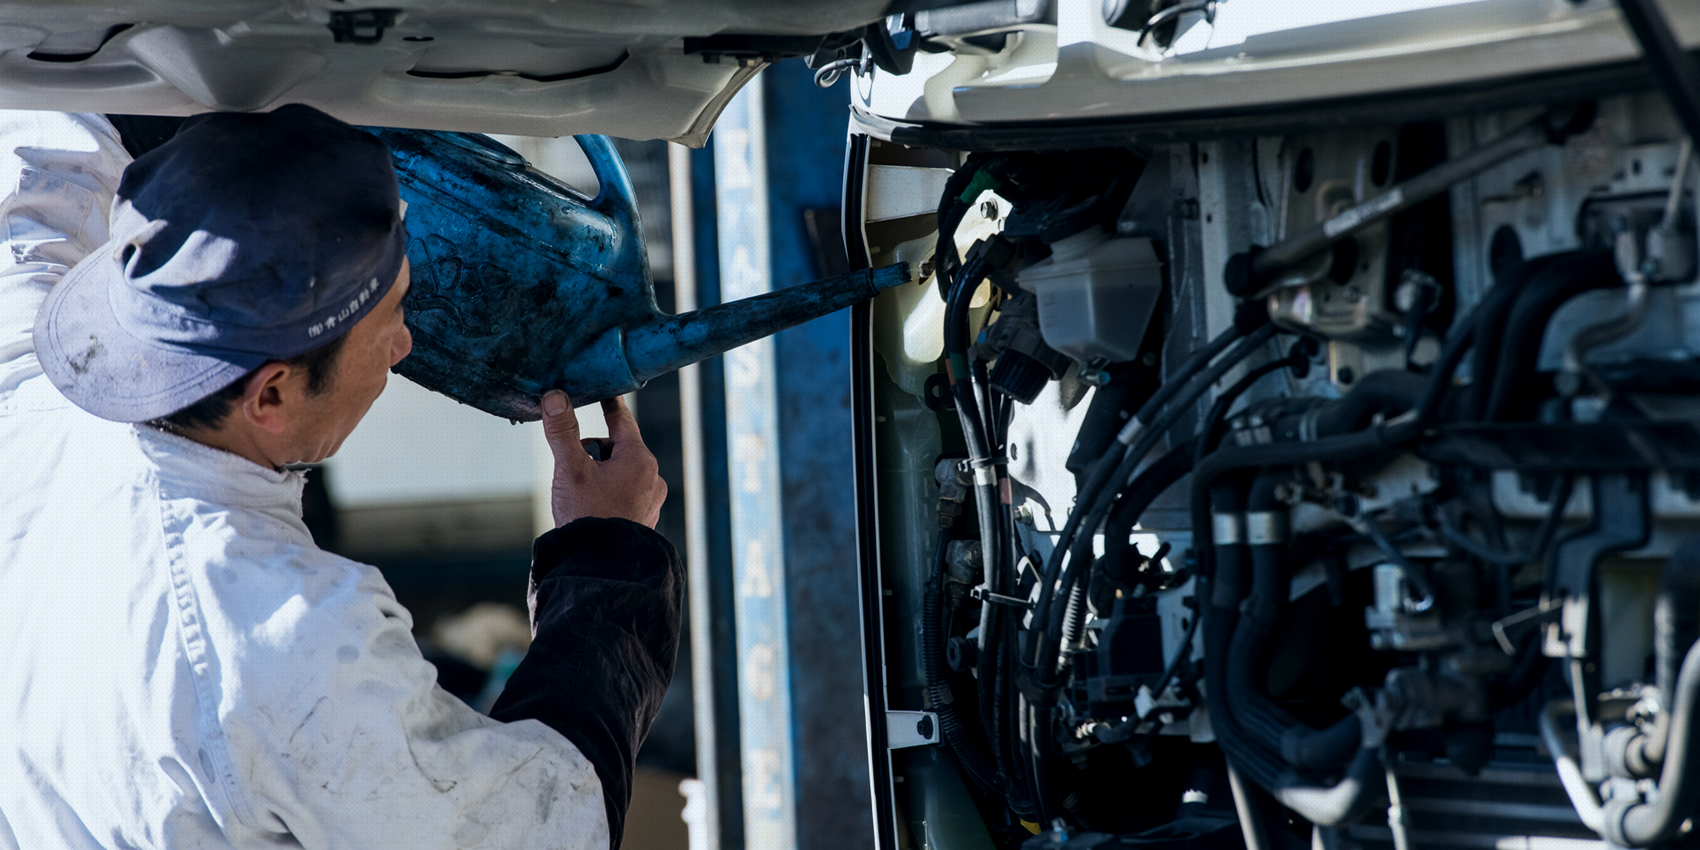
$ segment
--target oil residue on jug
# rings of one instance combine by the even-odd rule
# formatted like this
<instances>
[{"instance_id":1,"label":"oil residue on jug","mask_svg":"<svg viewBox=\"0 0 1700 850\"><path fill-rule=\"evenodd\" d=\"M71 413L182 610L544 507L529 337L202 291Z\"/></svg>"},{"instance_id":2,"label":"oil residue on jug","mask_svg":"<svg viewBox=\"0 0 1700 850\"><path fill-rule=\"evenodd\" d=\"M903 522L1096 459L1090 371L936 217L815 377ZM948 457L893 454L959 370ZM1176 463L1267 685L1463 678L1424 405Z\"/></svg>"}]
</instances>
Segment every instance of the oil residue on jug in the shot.
<instances>
[{"instance_id":1,"label":"oil residue on jug","mask_svg":"<svg viewBox=\"0 0 1700 850\"><path fill-rule=\"evenodd\" d=\"M485 411L517 421L537 420L539 395L552 387L566 391L578 405L636 390L653 377L858 302L910 279L904 263L809 283L679 316L667 316L657 307L631 182L607 137L576 136L599 180L599 194L591 199L529 165L516 151L474 134L372 128L391 149L407 210L412 286L404 304L415 347L394 370L417 383Z\"/></svg>"}]
</instances>

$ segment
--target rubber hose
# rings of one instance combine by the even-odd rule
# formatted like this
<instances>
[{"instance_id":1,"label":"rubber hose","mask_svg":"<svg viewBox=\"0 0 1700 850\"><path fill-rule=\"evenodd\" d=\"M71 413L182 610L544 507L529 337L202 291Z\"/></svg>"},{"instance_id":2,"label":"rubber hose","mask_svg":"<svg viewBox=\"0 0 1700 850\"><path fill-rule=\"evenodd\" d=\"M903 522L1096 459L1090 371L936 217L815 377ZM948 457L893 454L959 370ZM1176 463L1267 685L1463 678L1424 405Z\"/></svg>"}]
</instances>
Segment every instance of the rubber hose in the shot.
<instances>
[{"instance_id":1,"label":"rubber hose","mask_svg":"<svg viewBox=\"0 0 1700 850\"><path fill-rule=\"evenodd\" d=\"M1117 439L1133 434L1109 480L1128 480L1130 488L1138 466L1181 416L1229 370L1275 336L1276 328L1266 322L1241 339L1219 360L1187 382L1183 391L1166 384L1147 404ZM1104 520L1113 504L1103 493L1095 493L1089 498L1083 494L1077 505L1088 504L1091 509L1072 512L1069 520L1076 532L1082 524L1095 528ZM1070 548L1070 563L1082 560L1077 554L1088 550L1090 538L1080 538ZM1063 579L1064 586L1071 586L1078 576L1078 571L1071 570ZM1049 599L1041 594L1041 616L1049 616ZM1055 580L1049 568L1044 586L1047 590ZM1178 402L1158 410L1159 403L1165 404L1178 396ZM1058 541L1069 540L1069 526ZM1134 426L1150 422L1150 427L1140 430ZM1076 517L1084 515L1085 523L1076 523Z\"/></svg>"},{"instance_id":2,"label":"rubber hose","mask_svg":"<svg viewBox=\"0 0 1700 850\"><path fill-rule=\"evenodd\" d=\"M1083 495L1069 519L1047 566L1033 628L1040 636L1034 656L1036 665L1041 671L1056 655L1060 630L1060 607L1050 592L1053 585L1060 585L1059 592L1067 594L1081 581L1085 570L1074 567L1090 561L1092 537L1077 534L1080 528L1095 529L1101 524L1112 506L1113 494L1100 492L1089 499ZM1222 358L1188 383L1184 392L1178 393L1176 403L1156 414L1151 427L1138 434L1120 460L1110 480L1128 480L1139 463L1151 451L1191 404L1236 364L1275 336L1274 325L1264 324L1242 339ZM1077 535L1068 547L1069 570L1058 579L1052 577L1051 565L1060 566L1059 554L1072 526ZM1060 680L1040 682L1043 687L1054 689L1061 684Z\"/></svg>"},{"instance_id":3,"label":"rubber hose","mask_svg":"<svg viewBox=\"0 0 1700 850\"><path fill-rule=\"evenodd\" d=\"M1378 751L1361 747L1342 778L1332 786L1317 786L1297 774L1289 772L1278 778L1274 786L1267 789L1278 801L1318 826L1331 827L1352 823L1360 820L1379 807L1385 798L1385 772Z\"/></svg>"},{"instance_id":4,"label":"rubber hose","mask_svg":"<svg viewBox=\"0 0 1700 850\"><path fill-rule=\"evenodd\" d=\"M1063 660L1067 659L1066 653L1073 644L1083 628L1088 611L1085 597L1087 586L1086 582L1076 582L1068 595L1059 644Z\"/></svg>"},{"instance_id":5,"label":"rubber hose","mask_svg":"<svg viewBox=\"0 0 1700 850\"><path fill-rule=\"evenodd\" d=\"M1247 579L1249 572L1246 546L1243 539L1226 543L1216 540L1213 547L1213 575L1215 580L1211 604L1222 609L1237 611L1240 601L1249 590ZM1220 481L1209 489L1209 508L1202 517L1195 514L1193 522L1195 528L1213 528L1214 515L1243 515L1245 511L1245 498L1243 489L1232 481Z\"/></svg>"},{"instance_id":6,"label":"rubber hose","mask_svg":"<svg viewBox=\"0 0 1700 850\"><path fill-rule=\"evenodd\" d=\"M1074 474L1077 492L1083 489L1094 460L1105 454L1126 422L1161 385L1156 369L1135 368L1131 363L1113 370L1111 381L1095 391L1065 462L1065 468Z\"/></svg>"},{"instance_id":7,"label":"rubber hose","mask_svg":"<svg viewBox=\"0 0 1700 850\"><path fill-rule=\"evenodd\" d=\"M1151 426L1135 437L1112 474L1111 480L1129 480L1138 465L1190 406L1235 365L1274 337L1276 328L1265 323L1240 340L1219 360L1188 382L1185 390L1174 395L1175 403L1154 416ZM1104 493L1089 501L1077 502L1077 508L1070 518L1072 523L1076 514L1084 514L1085 520L1074 527L1096 528L1104 520L1113 504ZM1083 562L1090 551L1091 537L1077 537L1070 549L1070 564ZM1047 617L1041 633L1048 639L1051 635L1050 621L1052 602L1043 592L1040 599L1042 613ZM1072 569L1061 580L1064 589L1070 588L1079 580L1081 571ZM1046 657L1053 648L1047 641L1041 641L1040 657ZM1090 508L1082 512L1078 504L1088 504ZM1151 494L1153 500L1161 491ZM1035 629L1040 621L1036 618Z\"/></svg>"},{"instance_id":8,"label":"rubber hose","mask_svg":"<svg viewBox=\"0 0 1700 850\"><path fill-rule=\"evenodd\" d=\"M1574 702L1568 698L1554 699L1544 707L1538 718L1539 730L1543 743L1553 758L1560 781L1584 825L1595 832L1604 835L1604 817L1597 791L1585 778L1575 756L1570 754L1558 731L1558 718L1562 716L1575 717Z\"/></svg>"},{"instance_id":9,"label":"rubber hose","mask_svg":"<svg viewBox=\"0 0 1700 850\"><path fill-rule=\"evenodd\" d=\"M947 177L937 210L937 238L935 246L934 264L939 276L937 292L948 298L948 277L950 263L957 259L954 237L957 228L969 209L969 204L961 201L959 196L965 191L984 163L979 157L970 157L969 161L954 171Z\"/></svg>"},{"instance_id":10,"label":"rubber hose","mask_svg":"<svg viewBox=\"0 0 1700 850\"><path fill-rule=\"evenodd\" d=\"M1034 613L1033 625L1036 631L1048 627L1048 611L1043 604L1048 600L1049 588L1055 585L1062 561L1066 554L1063 548L1064 542L1075 538L1087 512L1081 504L1085 499L1093 498L1103 490L1120 465L1120 457L1113 449L1095 461L1089 474L1087 484L1079 490L1080 499L1068 517L1051 555L1046 560L1042 582L1041 605Z\"/></svg>"},{"instance_id":11,"label":"rubber hose","mask_svg":"<svg viewBox=\"0 0 1700 850\"><path fill-rule=\"evenodd\" d=\"M1476 351L1497 354L1506 328L1506 316L1525 284L1531 279L1549 267L1573 257L1573 253L1567 252L1528 259L1512 269L1487 292L1472 311L1464 328L1476 336ZM1488 362L1478 353L1473 383L1464 391L1464 403L1461 415L1467 420L1478 420L1487 403L1488 391L1498 362Z\"/></svg>"},{"instance_id":12,"label":"rubber hose","mask_svg":"<svg viewBox=\"0 0 1700 850\"><path fill-rule=\"evenodd\" d=\"M1678 547L1664 566L1654 611L1654 675L1662 708L1645 733L1628 726L1618 728L1606 737L1607 763L1622 766L1614 771L1632 778L1647 777L1659 773L1675 713L1671 710L1685 653L1700 637L1700 537L1691 537Z\"/></svg>"},{"instance_id":13,"label":"rubber hose","mask_svg":"<svg viewBox=\"0 0 1700 850\"><path fill-rule=\"evenodd\" d=\"M1354 715L1349 715L1327 727L1318 730L1303 724L1295 724L1284 733L1280 742L1280 751L1285 761L1302 770L1329 772L1348 762L1360 751L1362 744L1361 721Z\"/></svg>"},{"instance_id":14,"label":"rubber hose","mask_svg":"<svg viewBox=\"0 0 1700 850\"><path fill-rule=\"evenodd\" d=\"M1327 404L1317 412L1315 419L1315 434L1320 437L1336 436L1358 430L1370 424L1375 414L1381 413L1389 418L1404 413L1419 404L1429 381L1424 376L1409 372L1396 370L1382 370L1363 376L1342 399Z\"/></svg>"},{"instance_id":15,"label":"rubber hose","mask_svg":"<svg viewBox=\"0 0 1700 850\"><path fill-rule=\"evenodd\" d=\"M1350 460L1393 450L1420 436L1431 426L1420 416L1415 419L1381 425L1361 431L1308 443L1279 443L1218 449L1193 469L1191 485L1191 509L1195 549L1208 552L1211 542L1210 513L1210 492L1216 478L1231 471L1256 467Z\"/></svg>"},{"instance_id":16,"label":"rubber hose","mask_svg":"<svg viewBox=\"0 0 1700 850\"><path fill-rule=\"evenodd\" d=\"M992 651L1000 613L988 596L981 606L977 691L982 726L994 754L998 756L998 767L1007 775L1007 764L1001 757L995 698L996 652ZM999 589L999 580L1002 575L1000 555L1002 549L997 518L997 494L994 486L981 484L976 469L975 506L981 540L985 587L996 593ZM950 387L971 462L984 463L990 459L989 440L968 375L952 374ZM945 338L947 353L962 354L966 349L970 286L977 285L978 267L964 270L962 278L951 288L946 300Z\"/></svg>"},{"instance_id":17,"label":"rubber hose","mask_svg":"<svg viewBox=\"0 0 1700 850\"><path fill-rule=\"evenodd\" d=\"M1692 537L1679 546L1665 565L1655 607L1654 636L1655 660L1655 680L1661 699L1668 709L1673 698L1684 657L1700 636L1700 537ZM1653 764L1661 762L1667 741L1668 723L1655 724L1655 736L1650 736L1646 750ZM1669 718L1673 712L1661 712L1661 718Z\"/></svg>"},{"instance_id":18,"label":"rubber hose","mask_svg":"<svg viewBox=\"0 0 1700 850\"><path fill-rule=\"evenodd\" d=\"M923 597L921 632L921 667L928 695L937 718L941 735L963 771L983 795L1001 797L995 780L995 768L984 753L974 745L959 719L951 688L943 673L943 637L946 632L946 617L942 603L945 553L948 535L941 532L934 572Z\"/></svg>"},{"instance_id":19,"label":"rubber hose","mask_svg":"<svg viewBox=\"0 0 1700 850\"><path fill-rule=\"evenodd\" d=\"M1336 826L1364 816L1384 796L1379 789L1380 766L1375 752L1362 747L1341 782L1326 788L1307 783L1300 775L1283 766L1278 757L1247 737L1228 703L1226 660L1236 619L1232 605L1218 605L1221 598L1232 595L1205 588L1200 594L1210 600L1205 621L1205 668L1207 692L1218 696L1209 703L1212 724L1224 753L1239 770L1286 805L1318 825ZM1214 569L1208 570L1202 584L1211 585L1211 573L1225 573L1228 567L1211 541L1211 494L1219 477L1241 469L1358 458L1382 452L1418 437L1429 424L1420 416L1414 420L1306 443L1279 443L1217 450L1193 470L1191 502L1195 547L1214 562ZM1437 385L1449 379L1450 367L1438 369L1426 399L1437 397Z\"/></svg>"},{"instance_id":20,"label":"rubber hose","mask_svg":"<svg viewBox=\"0 0 1700 850\"><path fill-rule=\"evenodd\" d=\"M1004 634L997 642L993 693L995 718L1001 748L998 752L1000 771L1012 785L1009 801L1011 809L1027 819L1032 819L1036 813L1034 807L1034 794L1018 731L1019 727L1013 722L1005 729L1006 719L1019 720L1019 692L1010 685L1010 649L1015 639L1013 626L1006 617L999 627Z\"/></svg>"},{"instance_id":21,"label":"rubber hose","mask_svg":"<svg viewBox=\"0 0 1700 850\"><path fill-rule=\"evenodd\" d=\"M988 649L981 654L989 663L990 671L984 675L981 687L982 710L986 717L986 738L992 751L1001 786L1006 789L1012 808L1016 805L1016 788L1011 784L1014 776L1009 758L1009 742L1003 726L1003 720L1005 715L1002 686L1005 645L1000 635L995 634L988 639Z\"/></svg>"},{"instance_id":22,"label":"rubber hose","mask_svg":"<svg viewBox=\"0 0 1700 850\"><path fill-rule=\"evenodd\" d=\"M1213 543L1215 573L1208 592L1199 594L1206 603L1200 613L1204 617L1205 639L1204 660L1208 707L1212 726L1224 751L1244 773L1265 788L1269 788L1284 769L1271 746L1262 746L1247 734L1237 713L1229 680L1229 664L1232 657L1231 644L1239 622L1240 603L1247 590L1247 547L1243 539ZM1243 516L1246 508L1246 495L1243 485L1224 480L1211 487L1209 514L1202 521L1211 529L1216 515Z\"/></svg>"},{"instance_id":23,"label":"rubber hose","mask_svg":"<svg viewBox=\"0 0 1700 850\"><path fill-rule=\"evenodd\" d=\"M1248 605L1244 609L1249 617L1272 627L1285 603L1287 594L1283 575L1281 553L1286 541L1252 541L1247 539L1252 558L1253 578ZM1277 496L1281 483L1292 480L1289 470L1281 469L1263 472L1254 479L1246 501L1248 520L1251 514L1285 514L1286 506Z\"/></svg>"},{"instance_id":24,"label":"rubber hose","mask_svg":"<svg viewBox=\"0 0 1700 850\"><path fill-rule=\"evenodd\" d=\"M1229 657L1229 693L1245 727L1297 769L1312 771L1332 771L1346 764L1360 749L1361 729L1357 716L1350 715L1322 730L1311 728L1275 704L1258 684L1258 676L1266 670L1269 652L1290 592L1283 564L1284 543L1251 544L1249 547L1254 579L1250 598L1235 632ZM1276 486L1288 476L1268 473L1257 477L1246 506L1249 512L1275 511L1283 506L1275 496Z\"/></svg>"},{"instance_id":25,"label":"rubber hose","mask_svg":"<svg viewBox=\"0 0 1700 850\"><path fill-rule=\"evenodd\" d=\"M1670 708L1671 717L1656 802L1640 802L1634 795L1615 799L1605 806L1605 839L1623 847L1645 847L1669 840L1700 803L1700 776L1695 775L1699 763L1691 751L1695 743L1694 713L1700 708L1700 643L1688 650L1674 687L1675 695Z\"/></svg>"},{"instance_id":26,"label":"rubber hose","mask_svg":"<svg viewBox=\"0 0 1700 850\"><path fill-rule=\"evenodd\" d=\"M1272 752L1280 753L1282 737L1291 725L1270 716L1270 712L1254 710L1252 704L1257 688L1254 680L1258 672L1267 670L1260 664L1265 655L1261 650L1272 638L1274 631L1249 614L1241 614L1231 638L1226 664L1228 672L1226 683L1228 689L1227 696L1247 733Z\"/></svg>"},{"instance_id":27,"label":"rubber hose","mask_svg":"<svg viewBox=\"0 0 1700 850\"><path fill-rule=\"evenodd\" d=\"M1350 761L1360 748L1361 728L1357 715L1349 715L1322 729L1311 728L1274 703L1258 684L1258 675L1267 669L1268 651L1277 632L1277 624L1284 605L1268 606L1264 600L1277 593L1284 602L1279 546L1251 546L1250 553L1255 578L1250 613L1243 615L1236 629L1228 664L1230 694L1247 730L1257 735L1289 764L1300 770L1326 772L1336 770ZM1266 614L1255 613L1261 608L1273 608Z\"/></svg>"},{"instance_id":28,"label":"rubber hose","mask_svg":"<svg viewBox=\"0 0 1700 850\"><path fill-rule=\"evenodd\" d=\"M1060 583L1065 591L1079 581L1081 571L1071 569L1068 574L1061 574L1064 552L1074 564L1085 560L1076 556L1089 550L1090 537L1080 538L1081 528L1097 529L1111 506L1102 488L1112 481L1127 480L1164 434L1197 398L1239 362L1276 335L1275 326L1263 324L1241 339L1231 330L1217 337L1207 348L1188 359L1188 364L1207 361L1206 355L1235 344L1220 360L1184 382L1171 382L1162 386L1142 408L1099 463L1095 465L1091 481L1099 486L1081 491L1044 570L1038 607L1032 626L1042 636L1035 653L1035 664L1042 666L1055 650L1049 641L1054 631L1053 590ZM1104 468L1104 461L1112 461L1104 479L1097 476ZM1170 407L1167 402L1179 395L1179 402ZM1119 457L1115 447L1127 443Z\"/></svg>"},{"instance_id":29,"label":"rubber hose","mask_svg":"<svg viewBox=\"0 0 1700 850\"><path fill-rule=\"evenodd\" d=\"M1490 705L1495 711L1519 703L1544 679L1550 660L1542 650L1542 633L1538 630L1532 630L1525 638L1511 670L1498 682L1492 686L1489 692Z\"/></svg>"},{"instance_id":30,"label":"rubber hose","mask_svg":"<svg viewBox=\"0 0 1700 850\"><path fill-rule=\"evenodd\" d=\"M1497 352L1505 327L1505 316L1526 280L1567 256L1561 254L1534 258L1521 264L1503 280L1496 281L1468 315L1455 325L1442 350L1440 357L1428 372L1429 384L1419 405L1417 418L1422 424L1437 421L1452 385L1452 379L1465 354L1474 346L1478 353L1473 383L1461 393L1457 414L1464 421L1478 420L1486 402L1486 388L1497 364L1482 357L1479 352Z\"/></svg>"},{"instance_id":31,"label":"rubber hose","mask_svg":"<svg viewBox=\"0 0 1700 850\"><path fill-rule=\"evenodd\" d=\"M1129 540L1133 527L1147 508L1165 491L1179 481L1191 469L1196 438L1175 447L1143 470L1118 501L1106 520L1104 527L1104 554L1096 563L1099 570L1113 569L1125 562L1132 544Z\"/></svg>"},{"instance_id":32,"label":"rubber hose","mask_svg":"<svg viewBox=\"0 0 1700 850\"><path fill-rule=\"evenodd\" d=\"M1219 744L1232 765L1290 809L1318 826L1337 826L1360 819L1373 810L1382 798L1382 768L1375 750L1361 749L1340 781L1331 786L1316 785L1279 761L1276 757L1246 738L1232 710L1219 698L1209 702L1210 719ZM1210 605L1205 623L1205 650L1206 686L1209 694L1226 694L1226 672L1222 661L1228 650L1227 632L1234 627L1233 611Z\"/></svg>"},{"instance_id":33,"label":"rubber hose","mask_svg":"<svg viewBox=\"0 0 1700 850\"><path fill-rule=\"evenodd\" d=\"M1205 606L1203 629L1206 704L1212 729L1219 745L1231 763L1262 787L1270 788L1285 769L1274 753L1247 739L1231 707L1228 697L1226 662L1230 648L1231 634L1237 622L1237 616L1232 608L1219 607L1212 603Z\"/></svg>"},{"instance_id":34,"label":"rubber hose","mask_svg":"<svg viewBox=\"0 0 1700 850\"><path fill-rule=\"evenodd\" d=\"M1591 290L1623 286L1611 253L1597 252L1557 255L1551 263L1545 265L1522 286L1503 324L1505 331L1494 361L1492 382L1481 418L1491 421L1525 419L1532 415L1530 375L1536 370L1543 338L1551 318L1561 306L1576 296Z\"/></svg>"},{"instance_id":35,"label":"rubber hose","mask_svg":"<svg viewBox=\"0 0 1700 850\"><path fill-rule=\"evenodd\" d=\"M1135 414L1135 418L1148 425L1156 415L1171 399L1215 358L1242 335L1237 325L1228 328L1192 354L1177 368L1172 379L1164 382L1147 400Z\"/></svg>"},{"instance_id":36,"label":"rubber hose","mask_svg":"<svg viewBox=\"0 0 1700 850\"><path fill-rule=\"evenodd\" d=\"M1051 751L1055 740L1052 732L1055 721L1056 707L1031 704L1023 695L1016 700L1022 721L1023 739L1027 747L1029 777L1039 822L1049 824L1058 814L1058 796L1051 781L1049 766Z\"/></svg>"},{"instance_id":37,"label":"rubber hose","mask_svg":"<svg viewBox=\"0 0 1700 850\"><path fill-rule=\"evenodd\" d=\"M1283 765L1260 747L1244 739L1244 731L1236 718L1227 723L1227 732L1217 726L1218 739L1231 763L1287 807L1318 826L1333 827L1357 821L1375 809L1383 797L1383 771L1378 754L1374 749L1359 748L1341 779L1332 785L1319 785L1291 766ZM1236 712L1230 707L1228 715ZM1213 713L1212 722L1219 716Z\"/></svg>"},{"instance_id":38,"label":"rubber hose","mask_svg":"<svg viewBox=\"0 0 1700 850\"><path fill-rule=\"evenodd\" d=\"M1220 436L1221 425L1233 403L1248 389L1265 375L1293 366L1298 362L1293 355L1283 359L1265 363L1251 369L1233 385L1217 397L1205 417L1203 425L1193 439L1196 446L1193 464L1198 463L1210 451L1214 449Z\"/></svg>"},{"instance_id":39,"label":"rubber hose","mask_svg":"<svg viewBox=\"0 0 1700 850\"><path fill-rule=\"evenodd\" d=\"M1356 459L1395 449L1423 435L1437 419L1455 371L1486 313L1478 309L1448 342L1431 373L1415 418L1305 443L1281 443L1219 449L1193 468L1190 504L1195 545L1202 561L1203 585L1211 585L1219 573L1224 579L1233 567L1212 544L1211 497L1219 477L1239 469ZM1362 747L1345 777L1330 789L1302 783L1302 778L1280 768L1275 756L1247 739L1223 696L1227 694L1225 661L1236 619L1232 606L1217 605L1220 597L1233 597L1232 593L1211 590L1202 594L1211 601L1204 625L1206 688L1219 697L1211 702L1211 716L1222 749L1236 767L1283 802L1319 825L1336 825L1361 816L1382 796L1374 790L1380 768L1374 753Z\"/></svg>"},{"instance_id":40,"label":"rubber hose","mask_svg":"<svg viewBox=\"0 0 1700 850\"><path fill-rule=\"evenodd\" d=\"M1279 544L1250 544L1241 547L1247 552L1251 578L1249 592L1240 608L1241 614L1232 639L1228 659L1228 696L1244 728L1272 750L1278 752L1281 735L1293 724L1290 719L1265 710L1253 710L1259 690L1253 678L1266 667L1267 647L1274 634L1275 619L1280 608L1280 571ZM1266 471L1254 478L1246 504L1246 512L1274 512L1279 504L1274 498L1275 485L1281 476Z\"/></svg>"}]
</instances>

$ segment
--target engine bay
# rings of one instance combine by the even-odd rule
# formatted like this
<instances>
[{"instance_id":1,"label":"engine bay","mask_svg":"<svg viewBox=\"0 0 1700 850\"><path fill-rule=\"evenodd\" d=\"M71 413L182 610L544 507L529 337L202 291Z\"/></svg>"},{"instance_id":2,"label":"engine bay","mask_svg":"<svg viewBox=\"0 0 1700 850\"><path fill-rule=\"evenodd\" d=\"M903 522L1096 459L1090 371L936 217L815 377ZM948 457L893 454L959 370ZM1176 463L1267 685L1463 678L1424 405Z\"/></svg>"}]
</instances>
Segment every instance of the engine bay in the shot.
<instances>
[{"instance_id":1,"label":"engine bay","mask_svg":"<svg viewBox=\"0 0 1700 850\"><path fill-rule=\"evenodd\" d=\"M946 150L853 136L849 174L852 254L873 265L906 260L922 280L881 296L861 318L859 478L866 531L863 571L875 792L892 811L885 847L1357 848L1663 846L1689 835L1700 764L1687 750L1700 680L1700 408L1700 285L1696 281L1696 173L1682 127L1656 91L1390 123L1067 151Z\"/></svg>"}]
</instances>

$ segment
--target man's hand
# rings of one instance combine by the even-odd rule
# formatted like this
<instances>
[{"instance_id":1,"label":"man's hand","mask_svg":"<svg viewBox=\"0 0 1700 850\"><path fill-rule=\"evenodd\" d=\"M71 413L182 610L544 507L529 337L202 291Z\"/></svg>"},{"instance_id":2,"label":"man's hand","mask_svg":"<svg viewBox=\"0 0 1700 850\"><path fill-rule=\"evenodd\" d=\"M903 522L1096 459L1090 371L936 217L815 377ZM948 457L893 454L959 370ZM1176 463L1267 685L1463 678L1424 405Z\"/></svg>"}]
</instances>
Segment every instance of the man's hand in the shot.
<instances>
[{"instance_id":1,"label":"man's hand","mask_svg":"<svg viewBox=\"0 0 1700 850\"><path fill-rule=\"evenodd\" d=\"M551 488L551 506L557 527L585 517L625 518L654 529L668 489L658 474L658 462L644 444L634 417L619 397L601 402L610 435L604 442L607 460L598 462L587 453L574 411L565 393L552 389L542 397L544 434L556 461Z\"/></svg>"}]
</instances>

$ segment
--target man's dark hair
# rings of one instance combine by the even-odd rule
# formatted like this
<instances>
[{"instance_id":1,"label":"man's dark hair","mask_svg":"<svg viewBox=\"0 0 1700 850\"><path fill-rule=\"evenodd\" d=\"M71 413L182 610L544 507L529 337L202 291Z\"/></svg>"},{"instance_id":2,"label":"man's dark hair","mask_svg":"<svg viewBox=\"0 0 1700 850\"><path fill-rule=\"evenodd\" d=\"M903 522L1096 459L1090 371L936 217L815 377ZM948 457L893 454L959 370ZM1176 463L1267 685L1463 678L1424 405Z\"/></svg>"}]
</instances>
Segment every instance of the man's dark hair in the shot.
<instances>
[{"instance_id":1,"label":"man's dark hair","mask_svg":"<svg viewBox=\"0 0 1700 850\"><path fill-rule=\"evenodd\" d=\"M144 423L150 426L170 431L216 428L222 423L243 395L247 381L255 373L251 371L224 388L179 411ZM343 334L324 345L300 355L278 361L306 371L308 394L318 396L329 390L333 379L335 361L348 336Z\"/></svg>"}]
</instances>

